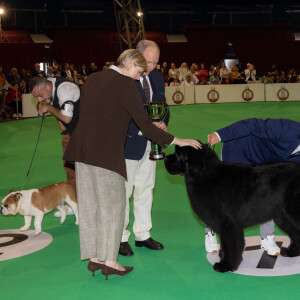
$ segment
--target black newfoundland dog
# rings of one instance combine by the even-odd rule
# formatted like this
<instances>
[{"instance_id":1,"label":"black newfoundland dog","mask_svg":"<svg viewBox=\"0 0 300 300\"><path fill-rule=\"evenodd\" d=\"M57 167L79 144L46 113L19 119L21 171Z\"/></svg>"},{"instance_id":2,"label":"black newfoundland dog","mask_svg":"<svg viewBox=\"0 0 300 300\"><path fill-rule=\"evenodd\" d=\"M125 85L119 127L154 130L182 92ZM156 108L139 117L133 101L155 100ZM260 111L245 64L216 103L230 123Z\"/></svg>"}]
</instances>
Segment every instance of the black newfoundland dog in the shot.
<instances>
[{"instance_id":1,"label":"black newfoundland dog","mask_svg":"<svg viewBox=\"0 0 300 300\"><path fill-rule=\"evenodd\" d=\"M201 150L196 150L191 147L175 147L175 153L165 157L165 165L168 172L173 175L178 174L184 176L188 194L193 209L202 221L219 234L221 247L220 256L220 262L214 264L214 270L220 272L234 271L238 268L242 260L242 255L245 245L243 229L247 227L273 219L278 226L289 235L291 242L288 248L281 248L281 256L293 257L300 255L300 163L286 162L254 166L229 163L220 161L215 153L207 144L203 144Z\"/></svg>"}]
</instances>

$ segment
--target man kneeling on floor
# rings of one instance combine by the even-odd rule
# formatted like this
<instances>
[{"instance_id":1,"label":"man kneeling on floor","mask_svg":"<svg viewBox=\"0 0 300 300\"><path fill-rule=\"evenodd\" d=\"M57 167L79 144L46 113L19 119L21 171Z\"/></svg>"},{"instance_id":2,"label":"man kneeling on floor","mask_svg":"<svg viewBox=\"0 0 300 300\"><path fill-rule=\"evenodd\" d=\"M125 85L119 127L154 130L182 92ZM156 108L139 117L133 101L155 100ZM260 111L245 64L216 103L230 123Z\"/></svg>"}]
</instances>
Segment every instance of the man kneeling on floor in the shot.
<instances>
[{"instance_id":1,"label":"man kneeling on floor","mask_svg":"<svg viewBox=\"0 0 300 300\"><path fill-rule=\"evenodd\" d=\"M284 161L295 161L300 163L300 123L291 120L283 119L260 119L252 118L237 122L208 135L208 143L212 146L219 142L223 142L222 154L221 155L222 160L233 163L252 164L257 164L270 163ZM274 233L274 222L271 220L260 225L261 244L261 248L267 251L267 255L276 256L280 255L280 249L275 242ZM212 253L217 252L218 248L216 234L206 227L205 230L205 247L207 252Z\"/></svg>"}]
</instances>

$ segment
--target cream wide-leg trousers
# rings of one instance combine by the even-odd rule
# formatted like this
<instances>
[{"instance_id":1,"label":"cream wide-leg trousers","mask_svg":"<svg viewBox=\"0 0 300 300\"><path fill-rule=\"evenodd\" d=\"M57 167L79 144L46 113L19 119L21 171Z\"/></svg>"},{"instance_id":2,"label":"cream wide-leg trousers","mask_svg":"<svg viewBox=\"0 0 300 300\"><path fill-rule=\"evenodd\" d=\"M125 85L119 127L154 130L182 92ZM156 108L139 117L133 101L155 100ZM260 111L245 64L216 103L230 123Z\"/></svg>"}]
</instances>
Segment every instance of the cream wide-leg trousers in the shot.
<instances>
[{"instance_id":1,"label":"cream wide-leg trousers","mask_svg":"<svg viewBox=\"0 0 300 300\"><path fill-rule=\"evenodd\" d=\"M133 232L137 241L143 241L150 238L150 231L152 227L151 213L153 198L153 190L155 183L156 162L150 160L149 156L151 149L149 141L144 155L141 160L132 160L126 159L127 181L125 181L126 195L126 206L124 228L122 238L122 242L127 242L131 233L127 229L129 222L129 198L131 197L134 186L133 201L133 207L134 217Z\"/></svg>"}]
</instances>

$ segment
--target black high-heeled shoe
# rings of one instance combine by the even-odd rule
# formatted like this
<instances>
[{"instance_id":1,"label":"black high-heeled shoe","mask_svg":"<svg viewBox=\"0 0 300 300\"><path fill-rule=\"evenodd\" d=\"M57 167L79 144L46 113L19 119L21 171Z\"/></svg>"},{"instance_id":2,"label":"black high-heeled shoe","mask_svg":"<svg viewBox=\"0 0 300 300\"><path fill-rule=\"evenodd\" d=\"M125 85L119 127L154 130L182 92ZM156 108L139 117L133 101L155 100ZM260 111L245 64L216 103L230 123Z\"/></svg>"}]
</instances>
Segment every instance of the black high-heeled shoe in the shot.
<instances>
[{"instance_id":1,"label":"black high-heeled shoe","mask_svg":"<svg viewBox=\"0 0 300 300\"><path fill-rule=\"evenodd\" d=\"M106 280L108 280L108 276L110 275L114 275L123 276L127 274L133 270L133 267L124 266L125 270L123 271L118 270L114 268L108 266L104 264L105 265L102 265L101 271L104 276L106 276Z\"/></svg>"},{"instance_id":2,"label":"black high-heeled shoe","mask_svg":"<svg viewBox=\"0 0 300 300\"><path fill-rule=\"evenodd\" d=\"M100 270L101 270L104 265L104 264L97 263L90 261L89 262L89 263L87 267L89 271L90 271L94 274L91 276L96 276L94 275L95 271Z\"/></svg>"}]
</instances>

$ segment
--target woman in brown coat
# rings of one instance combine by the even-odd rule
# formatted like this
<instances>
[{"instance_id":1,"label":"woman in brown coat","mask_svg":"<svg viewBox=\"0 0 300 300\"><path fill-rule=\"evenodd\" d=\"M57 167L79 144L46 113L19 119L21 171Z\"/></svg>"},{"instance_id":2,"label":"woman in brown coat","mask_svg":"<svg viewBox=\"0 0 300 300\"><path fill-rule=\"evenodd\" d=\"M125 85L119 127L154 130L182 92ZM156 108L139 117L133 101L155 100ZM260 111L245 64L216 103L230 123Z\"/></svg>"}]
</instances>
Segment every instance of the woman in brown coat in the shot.
<instances>
[{"instance_id":1,"label":"woman in brown coat","mask_svg":"<svg viewBox=\"0 0 300 300\"><path fill-rule=\"evenodd\" d=\"M79 220L81 255L81 259L90 259L88 269L93 272L100 270L106 277L111 274L116 274L122 276L130 272L133 267L124 267L117 262L117 258L124 224L125 210L125 188L126 172L124 150L124 145L129 124L132 118L146 137L156 142L164 148L169 144L173 143L180 146L192 146L196 148L200 148L199 142L194 140L177 138L155 126L146 114L135 82L147 68L147 63L139 51L131 49L123 52L117 60L117 66L104 71L95 73L89 76L84 86L81 98L79 121L64 156L64 160L75 161L76 169L77 192L79 207Z\"/></svg>"}]
</instances>

